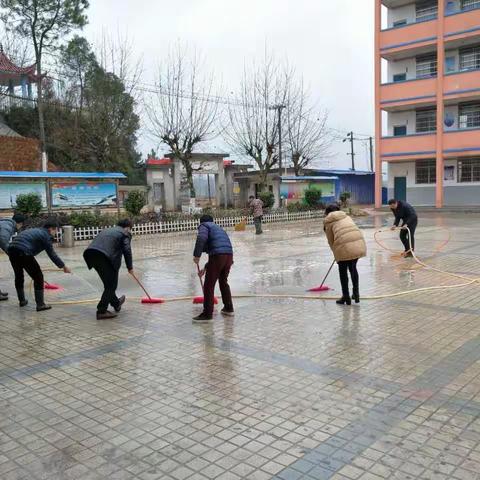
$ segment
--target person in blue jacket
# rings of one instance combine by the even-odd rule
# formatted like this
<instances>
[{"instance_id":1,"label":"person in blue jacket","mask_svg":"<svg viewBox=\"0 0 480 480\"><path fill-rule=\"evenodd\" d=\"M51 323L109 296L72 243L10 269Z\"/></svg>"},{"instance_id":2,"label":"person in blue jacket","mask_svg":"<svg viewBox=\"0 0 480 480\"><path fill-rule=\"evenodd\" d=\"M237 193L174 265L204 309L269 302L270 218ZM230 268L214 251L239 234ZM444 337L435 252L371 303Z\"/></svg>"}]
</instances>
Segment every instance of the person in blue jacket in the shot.
<instances>
[{"instance_id":1,"label":"person in blue jacket","mask_svg":"<svg viewBox=\"0 0 480 480\"><path fill-rule=\"evenodd\" d=\"M196 323L204 323L208 322L212 319L214 306L214 292L217 281L219 282L224 307L221 312L227 316L234 316L234 310L231 292L228 282L228 278L233 262L233 248L227 233L221 227L214 223L213 217L209 215L203 215L200 219L200 224L198 232L193 257L194 264L199 264L202 253L207 253L209 257L204 269L200 271L200 276L205 274L204 293L204 301L203 312L192 320Z\"/></svg>"},{"instance_id":2,"label":"person in blue jacket","mask_svg":"<svg viewBox=\"0 0 480 480\"><path fill-rule=\"evenodd\" d=\"M42 269L34 257L45 250L51 260L59 269L63 269L64 273L71 273L71 271L56 253L53 247L53 238L56 233L58 226L56 222L52 221L47 221L42 228L35 228L24 230L14 237L8 249L8 253L15 276L15 285L20 307L25 307L28 303L25 297L24 286L24 272L25 270L34 282L34 290L37 312L51 309L50 305L45 304L44 299L44 279Z\"/></svg>"},{"instance_id":3,"label":"person in blue jacket","mask_svg":"<svg viewBox=\"0 0 480 480\"><path fill-rule=\"evenodd\" d=\"M0 247L6 254L12 237L15 233L21 229L25 220L25 216L19 213L15 213L12 218L4 218L0 219ZM8 300L8 293L0 291L0 301L4 301Z\"/></svg>"}]
</instances>

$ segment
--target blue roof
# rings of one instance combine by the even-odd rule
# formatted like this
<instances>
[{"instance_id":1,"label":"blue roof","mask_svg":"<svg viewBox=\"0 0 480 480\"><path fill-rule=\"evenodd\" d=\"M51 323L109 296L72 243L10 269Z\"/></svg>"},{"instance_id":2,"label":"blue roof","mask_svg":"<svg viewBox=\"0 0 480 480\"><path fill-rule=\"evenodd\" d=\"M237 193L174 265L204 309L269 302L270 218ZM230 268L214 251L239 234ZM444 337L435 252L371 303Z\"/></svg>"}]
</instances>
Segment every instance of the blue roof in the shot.
<instances>
[{"instance_id":1,"label":"blue roof","mask_svg":"<svg viewBox=\"0 0 480 480\"><path fill-rule=\"evenodd\" d=\"M337 170L315 170L319 172L319 173L337 175L374 175L374 172L357 170L354 171L350 169L345 170L339 169Z\"/></svg>"},{"instance_id":2,"label":"blue roof","mask_svg":"<svg viewBox=\"0 0 480 480\"><path fill-rule=\"evenodd\" d=\"M38 172L16 171L0 171L0 178L26 178L49 179L99 179L122 179L127 177L122 173L109 173L87 172Z\"/></svg>"},{"instance_id":3,"label":"blue roof","mask_svg":"<svg viewBox=\"0 0 480 480\"><path fill-rule=\"evenodd\" d=\"M310 181L329 180L338 180L338 177L334 176L283 176L282 175L281 180L292 181L299 181L306 180Z\"/></svg>"}]
</instances>

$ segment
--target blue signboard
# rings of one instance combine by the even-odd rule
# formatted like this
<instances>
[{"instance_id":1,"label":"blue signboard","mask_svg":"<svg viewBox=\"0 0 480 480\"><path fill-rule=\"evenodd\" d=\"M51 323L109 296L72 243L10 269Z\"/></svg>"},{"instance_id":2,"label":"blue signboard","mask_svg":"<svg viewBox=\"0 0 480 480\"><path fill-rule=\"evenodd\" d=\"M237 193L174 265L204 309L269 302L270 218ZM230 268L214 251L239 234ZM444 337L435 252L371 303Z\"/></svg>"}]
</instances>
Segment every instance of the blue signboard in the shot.
<instances>
[{"instance_id":1,"label":"blue signboard","mask_svg":"<svg viewBox=\"0 0 480 480\"><path fill-rule=\"evenodd\" d=\"M111 207L117 205L117 191L115 183L82 182L68 183L60 183L52 184L51 189L52 203L52 207L79 207L90 206Z\"/></svg>"}]
</instances>

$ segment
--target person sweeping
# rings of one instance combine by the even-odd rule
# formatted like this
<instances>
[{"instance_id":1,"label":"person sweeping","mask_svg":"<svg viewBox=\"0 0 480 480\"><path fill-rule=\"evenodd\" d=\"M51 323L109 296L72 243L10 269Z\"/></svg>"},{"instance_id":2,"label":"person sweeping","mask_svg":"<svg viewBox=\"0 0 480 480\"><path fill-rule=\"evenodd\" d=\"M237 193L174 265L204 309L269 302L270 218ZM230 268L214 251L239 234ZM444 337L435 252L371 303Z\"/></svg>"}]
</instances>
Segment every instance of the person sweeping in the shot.
<instances>
[{"instance_id":1,"label":"person sweeping","mask_svg":"<svg viewBox=\"0 0 480 480\"><path fill-rule=\"evenodd\" d=\"M414 208L409 203L393 199L390 199L388 204L395 217L394 225L390 229L395 230L399 225L401 220L402 222L400 234L400 239L404 247L403 257L413 257L413 252L415 248L415 239L414 237L418 222L417 214Z\"/></svg>"},{"instance_id":2,"label":"person sweeping","mask_svg":"<svg viewBox=\"0 0 480 480\"><path fill-rule=\"evenodd\" d=\"M57 254L53 247L53 239L56 233L58 226L56 222L52 221L46 221L42 228L35 228L24 230L14 237L7 251L15 276L15 285L20 307L25 307L28 303L25 297L24 286L24 272L25 270L32 279L34 284L34 293L36 304L36 310L39 312L51 309L50 305L45 304L44 297L44 280L43 273L40 266L35 258L41 252L45 251L51 260L59 269L63 269L64 273L71 273L71 271Z\"/></svg>"},{"instance_id":3,"label":"person sweeping","mask_svg":"<svg viewBox=\"0 0 480 480\"><path fill-rule=\"evenodd\" d=\"M250 213L253 215L255 228L256 230L256 234L259 235L263 233L262 227L263 213L263 209L264 205L262 200L253 196L249 196L249 203Z\"/></svg>"},{"instance_id":4,"label":"person sweeping","mask_svg":"<svg viewBox=\"0 0 480 480\"><path fill-rule=\"evenodd\" d=\"M350 272L353 288L353 298L356 304L360 302L359 283L359 277L357 269L357 263L359 258L366 256L367 252L366 244L362 233L351 218L336 205L329 205L325 211L324 228L329 245L334 255L335 260L338 264L340 279L342 290L342 297L336 303L342 305L346 304L351 306L351 298L349 290L349 285L348 272Z\"/></svg>"},{"instance_id":5,"label":"person sweeping","mask_svg":"<svg viewBox=\"0 0 480 480\"><path fill-rule=\"evenodd\" d=\"M132 224L130 220L125 219L118 222L116 227L103 230L99 233L84 252L84 259L89 269L95 269L103 283L104 287L104 291L98 304L96 316L97 320L111 319L116 317L120 311L126 299L124 295L118 298L116 292L118 284L119 270L120 270L123 256L129 273L133 275L133 260L131 248L131 232ZM116 313L107 310L109 305L113 307Z\"/></svg>"},{"instance_id":6,"label":"person sweeping","mask_svg":"<svg viewBox=\"0 0 480 480\"><path fill-rule=\"evenodd\" d=\"M227 233L221 227L214 223L213 217L209 215L203 215L200 219L200 225L198 228L197 238L193 255L193 261L198 266L203 252L207 253L209 257L204 269L199 272L202 277L205 273L203 313L193 318L194 323L206 323L212 320L214 305L214 296L215 286L218 280L224 306L221 312L224 316L234 316L234 310L231 292L228 282L228 278L233 262L233 248Z\"/></svg>"},{"instance_id":7,"label":"person sweeping","mask_svg":"<svg viewBox=\"0 0 480 480\"><path fill-rule=\"evenodd\" d=\"M0 248L7 254L8 247L10 243L12 237L15 233L21 229L25 220L25 216L19 213L15 213L12 218L6 218L0 219ZM0 291L0 301L4 301L8 300L8 293Z\"/></svg>"}]
</instances>

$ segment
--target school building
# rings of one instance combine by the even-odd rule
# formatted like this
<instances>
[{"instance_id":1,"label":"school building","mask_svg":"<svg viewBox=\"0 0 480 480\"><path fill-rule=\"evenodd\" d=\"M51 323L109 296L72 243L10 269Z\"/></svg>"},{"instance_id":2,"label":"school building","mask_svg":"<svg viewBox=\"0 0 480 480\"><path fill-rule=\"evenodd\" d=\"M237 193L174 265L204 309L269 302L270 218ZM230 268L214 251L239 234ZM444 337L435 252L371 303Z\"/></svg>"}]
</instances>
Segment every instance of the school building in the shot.
<instances>
[{"instance_id":1,"label":"school building","mask_svg":"<svg viewBox=\"0 0 480 480\"><path fill-rule=\"evenodd\" d=\"M375 203L378 208L382 203L382 162L388 163L388 196L406 200L414 205L437 206L435 207L480 205L480 0L375 0L375 67L376 167Z\"/></svg>"}]
</instances>

